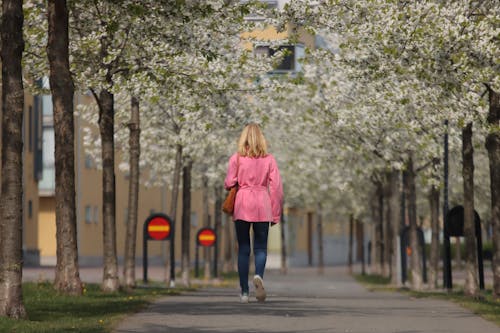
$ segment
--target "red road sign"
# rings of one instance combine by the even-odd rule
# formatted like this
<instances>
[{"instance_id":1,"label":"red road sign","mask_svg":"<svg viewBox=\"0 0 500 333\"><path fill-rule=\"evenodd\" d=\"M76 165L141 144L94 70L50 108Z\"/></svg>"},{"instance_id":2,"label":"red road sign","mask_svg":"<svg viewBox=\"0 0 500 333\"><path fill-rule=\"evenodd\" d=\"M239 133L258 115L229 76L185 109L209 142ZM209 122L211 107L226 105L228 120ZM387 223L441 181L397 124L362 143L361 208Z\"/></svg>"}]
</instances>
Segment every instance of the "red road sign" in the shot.
<instances>
[{"instance_id":1,"label":"red road sign","mask_svg":"<svg viewBox=\"0 0 500 333\"><path fill-rule=\"evenodd\" d=\"M214 245L216 241L216 235L214 230L210 228L203 228L198 232L197 237L197 241L199 245L208 247Z\"/></svg>"},{"instance_id":2,"label":"red road sign","mask_svg":"<svg viewBox=\"0 0 500 333\"><path fill-rule=\"evenodd\" d=\"M157 240L163 240L169 237L170 235L171 228L170 221L167 219L161 216L156 216L150 220L147 226L147 231L150 238Z\"/></svg>"}]
</instances>

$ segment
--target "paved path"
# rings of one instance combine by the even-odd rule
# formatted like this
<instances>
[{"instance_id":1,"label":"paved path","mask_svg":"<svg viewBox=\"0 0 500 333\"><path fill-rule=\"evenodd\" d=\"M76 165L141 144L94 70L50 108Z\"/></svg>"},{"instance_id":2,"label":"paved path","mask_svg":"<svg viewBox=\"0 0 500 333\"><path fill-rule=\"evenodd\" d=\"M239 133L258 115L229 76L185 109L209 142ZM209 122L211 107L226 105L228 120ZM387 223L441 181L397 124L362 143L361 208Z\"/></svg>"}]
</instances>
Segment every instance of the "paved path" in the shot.
<instances>
[{"instance_id":1,"label":"paved path","mask_svg":"<svg viewBox=\"0 0 500 333\"><path fill-rule=\"evenodd\" d=\"M369 292L347 275L344 268L328 268L323 276L318 276L313 269L292 269L286 277L273 272L266 273L265 284L269 299L264 303L257 303L254 298L250 304L239 304L238 288L209 288L179 296L170 296L161 299L143 312L129 317L118 326L114 333L150 332L187 333L209 333L228 332L237 333L260 332L362 333L367 332L396 333L470 333L474 332L487 333L500 333L499 327L450 302L428 299L415 299L402 294L386 292Z\"/></svg>"}]
</instances>

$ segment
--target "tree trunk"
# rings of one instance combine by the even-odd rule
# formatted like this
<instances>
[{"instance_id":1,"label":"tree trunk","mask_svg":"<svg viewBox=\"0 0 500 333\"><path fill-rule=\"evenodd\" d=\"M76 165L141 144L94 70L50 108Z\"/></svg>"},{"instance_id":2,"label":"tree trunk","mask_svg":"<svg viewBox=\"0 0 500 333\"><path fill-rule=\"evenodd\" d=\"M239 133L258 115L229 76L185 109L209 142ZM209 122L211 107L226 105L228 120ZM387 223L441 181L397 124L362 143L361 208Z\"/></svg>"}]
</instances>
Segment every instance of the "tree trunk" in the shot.
<instances>
[{"instance_id":1,"label":"tree trunk","mask_svg":"<svg viewBox=\"0 0 500 333\"><path fill-rule=\"evenodd\" d=\"M171 205L170 216L174 221L177 225L177 204L179 191L180 181L180 177L182 165L182 145L178 144L176 146L176 152L174 172L173 179L172 192ZM175 236L170 242L170 249L168 246L166 249L166 268L165 279L166 285L175 286L175 276L171 276L171 265L175 265L175 257L173 261L171 258L171 252L174 246Z\"/></svg>"},{"instance_id":2,"label":"tree trunk","mask_svg":"<svg viewBox=\"0 0 500 333\"><path fill-rule=\"evenodd\" d=\"M2 46L0 51L2 68L2 165L0 215L0 315L15 318L25 318L26 314L22 296L22 201L23 191L22 182L23 162L22 157L23 143L22 132L24 97L21 62L24 45L22 30L23 26L22 0L3 0L2 5L1 36Z\"/></svg>"},{"instance_id":3,"label":"tree trunk","mask_svg":"<svg viewBox=\"0 0 500 333\"><path fill-rule=\"evenodd\" d=\"M235 237L235 235L232 218L226 215L226 222L224 226L225 243L224 244L224 251L223 258L224 256L223 271L226 272L231 272L236 271L236 259L235 259L237 251L237 247Z\"/></svg>"},{"instance_id":4,"label":"tree trunk","mask_svg":"<svg viewBox=\"0 0 500 333\"><path fill-rule=\"evenodd\" d=\"M208 177L204 174L202 177L202 185L203 189L202 190L203 212L203 227L210 227L209 205L208 198ZM204 263L204 279L209 280L211 277L211 270L210 263L211 265L210 251L210 247L203 247Z\"/></svg>"},{"instance_id":5,"label":"tree trunk","mask_svg":"<svg viewBox=\"0 0 500 333\"><path fill-rule=\"evenodd\" d=\"M113 292L118 290L119 285L116 243L116 226L115 177L114 166L115 162L114 153L114 98L113 94L106 90L102 90L99 95L99 124L102 148L103 178L102 184L103 188L103 260L104 264L103 271L103 281L102 288L104 291Z\"/></svg>"},{"instance_id":6,"label":"tree trunk","mask_svg":"<svg viewBox=\"0 0 500 333\"><path fill-rule=\"evenodd\" d=\"M361 260L361 274L364 275L366 274L365 264L365 260L364 233L364 226L361 220L356 220L356 224L357 244L357 257L360 262Z\"/></svg>"},{"instance_id":7,"label":"tree trunk","mask_svg":"<svg viewBox=\"0 0 500 333\"><path fill-rule=\"evenodd\" d=\"M284 212L282 212L280 218L280 227L281 247L281 258L280 273L283 274L287 274L287 251L286 232L286 227L284 215Z\"/></svg>"},{"instance_id":8,"label":"tree trunk","mask_svg":"<svg viewBox=\"0 0 500 333\"><path fill-rule=\"evenodd\" d=\"M390 258L390 271L391 283L396 286L398 282L397 272L398 274L398 258L397 254L400 247L398 240L398 236L400 232L400 173L396 170L392 170L388 176L388 191L389 197L387 201L388 205L387 219L388 219L387 237L388 241L386 243Z\"/></svg>"},{"instance_id":9,"label":"tree trunk","mask_svg":"<svg viewBox=\"0 0 500 333\"><path fill-rule=\"evenodd\" d=\"M313 264L313 213L311 212L307 212L307 240L308 260L308 266L312 266Z\"/></svg>"},{"instance_id":10,"label":"tree trunk","mask_svg":"<svg viewBox=\"0 0 500 333\"><path fill-rule=\"evenodd\" d=\"M383 217L383 240L382 244L383 252L383 259L382 274L387 277L391 278L392 273L391 270L392 269L391 264L392 256L391 258L392 246L392 232L390 222L391 224L390 216L391 210L389 203L390 196L388 192L388 184L384 184L384 193L383 200L384 204L383 206L385 211Z\"/></svg>"},{"instance_id":11,"label":"tree trunk","mask_svg":"<svg viewBox=\"0 0 500 333\"><path fill-rule=\"evenodd\" d=\"M181 264L182 274L182 281L183 285L187 287L190 286L190 240L191 218L191 174L192 166L193 162L189 159L183 168L183 182L182 225L182 255L181 253L182 260Z\"/></svg>"},{"instance_id":12,"label":"tree trunk","mask_svg":"<svg viewBox=\"0 0 500 333\"><path fill-rule=\"evenodd\" d=\"M378 264L377 257L378 248L379 247L375 246L376 242L376 225L373 221L370 225L370 230L371 236L370 240L368 244L368 260L369 274L374 275L379 275L380 273L380 268ZM373 210L372 208L372 212L373 214Z\"/></svg>"},{"instance_id":13,"label":"tree trunk","mask_svg":"<svg viewBox=\"0 0 500 333\"><path fill-rule=\"evenodd\" d=\"M473 148L472 139L473 135L471 122L466 125L462 132L463 148L462 152L463 160L463 169L462 173L464 186L464 200L463 204L464 208L464 226L465 248L465 279L464 294L471 296L477 296L479 291L478 285L477 268L477 253L474 218L474 178Z\"/></svg>"},{"instance_id":14,"label":"tree trunk","mask_svg":"<svg viewBox=\"0 0 500 333\"><path fill-rule=\"evenodd\" d=\"M493 233L492 237L493 247L493 294L495 298L500 299L500 93L494 91L489 88L489 104L488 123L491 127L486 139L486 147L488 151L490 175L491 203L491 222Z\"/></svg>"},{"instance_id":15,"label":"tree trunk","mask_svg":"<svg viewBox=\"0 0 500 333\"><path fill-rule=\"evenodd\" d=\"M351 213L349 217L349 230L348 249L348 270L349 274L353 274L353 237L354 221L354 217L352 213Z\"/></svg>"},{"instance_id":16,"label":"tree trunk","mask_svg":"<svg viewBox=\"0 0 500 333\"><path fill-rule=\"evenodd\" d=\"M377 185L377 195L378 205L377 207L378 211L377 215L378 219L376 226L376 232L378 233L377 240L377 245L376 245L378 249L377 253L378 257L377 260L379 267L379 273L386 276L386 272L384 271L385 263L384 232L384 192L383 183L379 182Z\"/></svg>"},{"instance_id":17,"label":"tree trunk","mask_svg":"<svg viewBox=\"0 0 500 333\"><path fill-rule=\"evenodd\" d=\"M57 264L55 274L55 287L58 291L72 295L81 295L83 289L79 274L78 262L75 185L74 121L73 106L74 86L69 67L68 9L65 1L48 0L48 38L47 51L50 67L50 88L52 93L55 142L55 191L56 213Z\"/></svg>"},{"instance_id":18,"label":"tree trunk","mask_svg":"<svg viewBox=\"0 0 500 333\"><path fill-rule=\"evenodd\" d=\"M139 189L139 181L140 171L139 167L140 151L140 123L139 100L135 97L131 97L131 114L130 121L128 125L130 133L129 136L129 159L130 169L128 201L128 212L125 243L124 273L125 285L128 289L134 288L136 279L135 272L136 243L137 235L138 211Z\"/></svg>"},{"instance_id":19,"label":"tree trunk","mask_svg":"<svg viewBox=\"0 0 500 333\"><path fill-rule=\"evenodd\" d=\"M222 189L219 185L214 187L215 199L214 222L214 230L216 237L216 242L214 245L214 258L215 262L214 267L214 271L213 273L215 278L219 278L219 269L218 265L219 261L220 245L221 238L220 237L221 232L222 216L222 212L220 208L222 207L223 195Z\"/></svg>"},{"instance_id":20,"label":"tree trunk","mask_svg":"<svg viewBox=\"0 0 500 333\"><path fill-rule=\"evenodd\" d=\"M411 155L408 162L407 176L405 178L407 182L406 188L407 192L406 196L408 199L408 213L410 230L409 228L409 241L411 250L410 259L411 283L412 290L422 290L423 285L422 272L421 251L418 240L417 227L416 196L416 188L415 181L416 175L414 170L413 159Z\"/></svg>"},{"instance_id":21,"label":"tree trunk","mask_svg":"<svg viewBox=\"0 0 500 333\"><path fill-rule=\"evenodd\" d=\"M372 239L371 246L371 255L370 262L371 274L382 274L382 261L383 263L382 254L382 219L381 213L383 209L381 206L381 202L380 198L383 197L381 193L381 185L376 182L376 190L374 193L374 197L371 204L373 227Z\"/></svg>"},{"instance_id":22,"label":"tree trunk","mask_svg":"<svg viewBox=\"0 0 500 333\"><path fill-rule=\"evenodd\" d=\"M463 265L461 249L461 238L459 237L455 237L455 264L458 270L462 270L463 269Z\"/></svg>"},{"instance_id":23,"label":"tree trunk","mask_svg":"<svg viewBox=\"0 0 500 333\"><path fill-rule=\"evenodd\" d=\"M324 274L324 255L323 234L323 222L322 215L323 215L321 203L317 203L317 225L318 247L318 274Z\"/></svg>"},{"instance_id":24,"label":"tree trunk","mask_svg":"<svg viewBox=\"0 0 500 333\"><path fill-rule=\"evenodd\" d=\"M429 197L431 225L432 235L431 239L430 256L429 279L429 284L430 288L434 289L438 287L438 283L439 261L440 257L439 252L440 245L439 238L440 231L439 224L439 204L440 194L439 190L436 186L432 186L430 192Z\"/></svg>"}]
</instances>

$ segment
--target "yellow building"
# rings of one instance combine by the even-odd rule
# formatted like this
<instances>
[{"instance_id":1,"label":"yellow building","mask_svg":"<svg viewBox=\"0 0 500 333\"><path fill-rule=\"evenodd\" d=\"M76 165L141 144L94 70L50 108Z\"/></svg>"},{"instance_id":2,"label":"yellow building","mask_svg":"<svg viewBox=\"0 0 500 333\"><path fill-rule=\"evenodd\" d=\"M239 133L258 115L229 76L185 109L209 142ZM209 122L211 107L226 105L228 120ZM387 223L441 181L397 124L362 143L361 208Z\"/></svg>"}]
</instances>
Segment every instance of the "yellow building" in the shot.
<instances>
[{"instance_id":1,"label":"yellow building","mask_svg":"<svg viewBox=\"0 0 500 333\"><path fill-rule=\"evenodd\" d=\"M83 121L76 115L75 120L75 156L77 235L79 259L80 265L100 265L102 261L103 248L102 213L102 171L98 169L91 156L85 152L83 144ZM52 120L52 103L50 95L39 96L45 117L43 124L44 149L43 154L43 176L39 183L40 202L39 207L39 218L40 230L37 235L40 254L40 264L45 265L56 265L55 185L54 152L54 130ZM116 224L117 246L118 256L121 261L124 251L125 235L128 211L128 177L117 168L120 161L119 152L116 152ZM165 212L167 203L166 192L164 188L147 188L141 185L139 199L137 247L137 257L141 259L142 251L142 224L149 215L154 212ZM149 255L160 257L162 253L160 242L153 242L149 246ZM84 95L75 97L75 103L94 103L93 98Z\"/></svg>"},{"instance_id":2,"label":"yellow building","mask_svg":"<svg viewBox=\"0 0 500 333\"><path fill-rule=\"evenodd\" d=\"M41 115L35 104L35 99L30 95L25 93L25 98L23 128L24 143L23 150L23 230L26 230L23 234L23 245L24 261L26 265L36 265L39 261L39 249L37 235L39 228L37 212L39 208L38 193L38 181L40 178L40 157L41 139L40 135Z\"/></svg>"},{"instance_id":3,"label":"yellow building","mask_svg":"<svg viewBox=\"0 0 500 333\"><path fill-rule=\"evenodd\" d=\"M84 127L88 126L76 115L75 120L75 158L77 229L79 264L83 266L102 264L103 247L102 228L102 171L98 169L93 159L84 149L83 140ZM56 265L55 186L54 153L51 95L38 96L44 114L43 131L44 144L43 159L43 176L38 185L40 194L38 216L40 226L39 230L35 235L40 253L40 264L45 265ZM165 187L148 187L140 185L139 193L138 218L136 246L136 257L138 265L142 263L143 223L153 213L169 213L172 193ZM128 197L129 183L127 174L119 170L118 166L121 161L120 151L116 151L115 162L116 186L116 225L117 251L119 263L123 262L127 218L128 214ZM195 240L196 233L203 223L202 218L203 207L202 192L198 190L192 192L191 235L191 258L194 259L196 245ZM167 242L149 241L148 246L148 256L151 264L162 264L165 259L166 247L171 245ZM181 243L182 193L179 193L175 233L176 261L180 263ZM75 97L75 103L88 104L96 103L91 96L80 95ZM214 201L212 199L209 213L213 222L214 210ZM220 242L222 243L225 236L220 232ZM97 131L97 125L90 125Z\"/></svg>"}]
</instances>

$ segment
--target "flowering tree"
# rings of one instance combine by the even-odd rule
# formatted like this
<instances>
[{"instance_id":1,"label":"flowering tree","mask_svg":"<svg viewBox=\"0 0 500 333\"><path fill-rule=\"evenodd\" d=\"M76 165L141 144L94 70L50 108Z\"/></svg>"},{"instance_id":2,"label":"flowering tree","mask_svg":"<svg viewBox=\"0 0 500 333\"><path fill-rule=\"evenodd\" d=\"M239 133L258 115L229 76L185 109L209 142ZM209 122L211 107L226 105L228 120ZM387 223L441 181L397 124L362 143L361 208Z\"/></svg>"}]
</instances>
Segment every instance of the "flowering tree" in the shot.
<instances>
[{"instance_id":1,"label":"flowering tree","mask_svg":"<svg viewBox=\"0 0 500 333\"><path fill-rule=\"evenodd\" d=\"M189 15L189 25L184 24L180 32L171 40L162 35L155 42L154 46L146 45L139 47L141 59L134 62L141 64L133 75L126 78L123 86L134 86L130 91L142 96L145 129L142 133L142 152L150 163L143 165L148 168L152 177L146 183L163 182L168 175L174 174L173 188L173 198L171 215L175 218L175 211L182 161L186 159L195 161L206 153L207 142L204 138L215 130L219 113L226 108L224 100L233 91L242 91L248 88L255 72L266 66L266 62L257 62L248 50L241 48L239 34L247 25L243 20L243 15L248 12L251 3L221 3L210 6L192 4L183 8L183 15ZM213 25L214 16L225 17L225 29ZM159 17L164 20L161 25L163 30L170 24L176 29L178 24ZM116 131L118 142L124 142L124 132ZM145 50L153 50L147 58L143 54ZM121 163L123 168L128 168L127 163ZM187 238L183 243L190 243Z\"/></svg>"},{"instance_id":2,"label":"flowering tree","mask_svg":"<svg viewBox=\"0 0 500 333\"><path fill-rule=\"evenodd\" d=\"M426 2L410 3L404 2L388 3L384 1L321 1L312 5L296 1L285 7L285 20L305 25L317 32L332 36L338 40L338 50L334 65L350 82L350 86L357 100L354 108L354 117L348 122L363 130L363 136L353 136L361 139L363 150L375 151L392 164L407 165L409 161L415 161L415 154L422 156L425 165L434 159L438 151L435 147L443 119L449 118L456 125L463 126L479 116L484 116L484 103L481 99L481 83L498 84L498 66L495 62L495 30L492 19L497 9L492 2L472 3L461 1L444 4L440 2ZM386 127L388 119L395 124L386 139L369 136L373 130L390 129ZM472 263L468 269L469 273L467 293L475 294L477 289L473 280L474 267ZM466 215L466 229L469 246L473 245L472 220ZM469 180L465 198L467 207L472 207L473 197L472 187ZM464 167L464 178L471 179L471 167ZM328 94L332 100L345 95L337 90L337 94ZM464 132L465 143L469 142L470 130ZM331 87L336 80L325 81L324 87ZM420 288L420 282L414 281L414 288ZM409 217L413 229L415 218ZM352 141L353 135L344 137ZM331 102L332 108L339 105ZM468 261L473 262L473 253ZM412 270L417 265L415 259ZM415 240L414 231L411 238ZM444 110L438 113L434 110Z\"/></svg>"}]
</instances>

